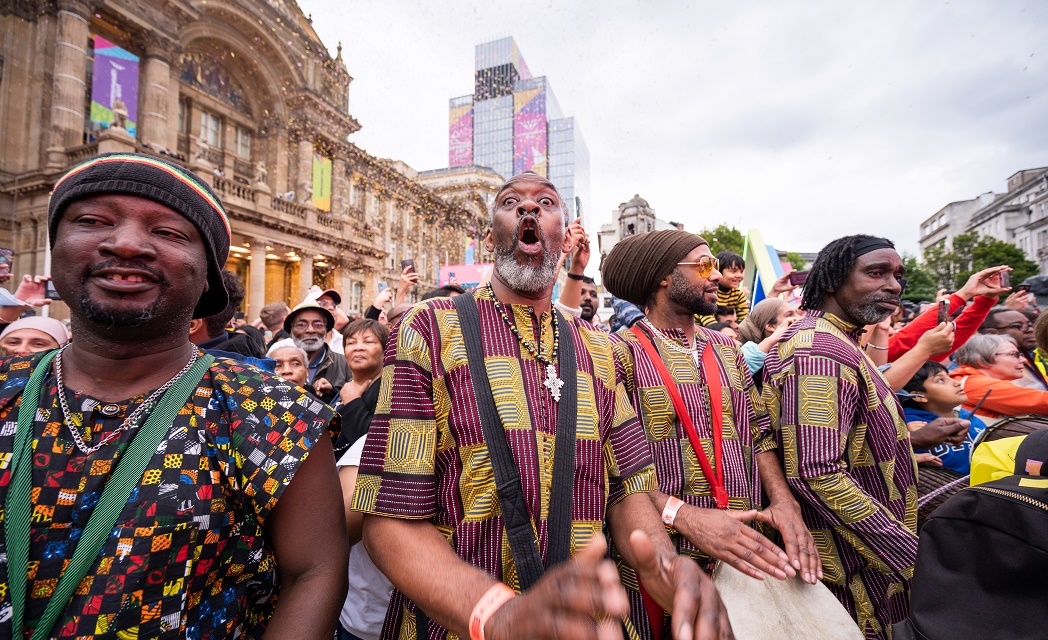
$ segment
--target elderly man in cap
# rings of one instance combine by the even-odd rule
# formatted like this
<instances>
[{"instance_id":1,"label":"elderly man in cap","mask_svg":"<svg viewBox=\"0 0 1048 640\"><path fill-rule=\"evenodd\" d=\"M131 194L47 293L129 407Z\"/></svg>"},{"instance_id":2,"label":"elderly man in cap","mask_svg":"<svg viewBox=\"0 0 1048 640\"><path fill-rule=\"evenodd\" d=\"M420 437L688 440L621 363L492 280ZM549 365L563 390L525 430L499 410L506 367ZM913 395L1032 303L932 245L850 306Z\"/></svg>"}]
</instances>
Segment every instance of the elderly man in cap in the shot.
<instances>
[{"instance_id":1,"label":"elderly man in cap","mask_svg":"<svg viewBox=\"0 0 1048 640\"><path fill-rule=\"evenodd\" d=\"M565 208L555 187L543 177L527 172L508 180L495 196L486 245L496 256L491 282L472 293L420 302L394 327L387 346L382 388L359 468L353 506L364 513L364 540L372 560L394 585L382 638L596 638L598 617L605 637L619 630L603 616L625 616L628 604L612 562L605 560L605 530L661 607L673 611L673 633L679 638L728 638L731 631L715 589L694 563L676 553L647 494L657 487L642 429L618 380L609 336L552 308L558 259L565 248Z\"/></svg>"},{"instance_id":2,"label":"elderly man in cap","mask_svg":"<svg viewBox=\"0 0 1048 640\"><path fill-rule=\"evenodd\" d=\"M228 300L219 274L231 241L227 217L217 197L200 179L176 165L149 156L115 153L87 160L59 179L51 196L48 223L56 289L69 306L75 340L57 351L0 360L0 499L5 517L0 557L0 638L190 638L331 637L346 583L344 523L328 428L333 411L301 390L255 368L204 354L188 340L190 320L223 311Z\"/></svg>"},{"instance_id":3,"label":"elderly man in cap","mask_svg":"<svg viewBox=\"0 0 1048 640\"><path fill-rule=\"evenodd\" d=\"M716 259L702 237L675 229L633 235L617 243L601 264L604 285L614 295L647 310L646 318L617 333L616 354L624 372L625 386L643 424L659 480L659 490L650 494L678 549L710 571L714 560L724 561L758 580L766 573L781 579L800 573L807 582L815 583L820 576L819 559L774 451L776 447L768 416L740 352L725 335L697 326L693 318L714 312L720 276ZM745 522L755 520L780 530L785 543L786 553ZM631 613L638 628L648 627L641 592L631 590ZM628 566L620 566L624 584L638 584ZM762 511L762 488L771 503ZM663 620L654 618L651 625L661 627Z\"/></svg>"},{"instance_id":4,"label":"elderly man in cap","mask_svg":"<svg viewBox=\"0 0 1048 640\"><path fill-rule=\"evenodd\" d=\"M791 326L766 357L763 395L776 433L787 480L801 504L803 516L817 543L824 567L824 583L851 613L867 638L891 638L891 625L906 618L917 547L916 523L917 515L916 465L904 414L889 383L858 345L865 326L886 320L898 306L906 271L890 240L864 235L853 235L833 241L820 251L805 284L801 307L809 313Z\"/></svg>"},{"instance_id":5,"label":"elderly man in cap","mask_svg":"<svg viewBox=\"0 0 1048 640\"><path fill-rule=\"evenodd\" d=\"M325 337L334 327L335 319L332 313L314 301L308 300L294 308L284 320L284 327L290 334L296 345L305 351L309 359L308 363L309 371L307 388L312 389L316 396L327 403L331 403L338 395L342 387L351 376L348 364L342 352L337 352L325 341Z\"/></svg>"}]
</instances>

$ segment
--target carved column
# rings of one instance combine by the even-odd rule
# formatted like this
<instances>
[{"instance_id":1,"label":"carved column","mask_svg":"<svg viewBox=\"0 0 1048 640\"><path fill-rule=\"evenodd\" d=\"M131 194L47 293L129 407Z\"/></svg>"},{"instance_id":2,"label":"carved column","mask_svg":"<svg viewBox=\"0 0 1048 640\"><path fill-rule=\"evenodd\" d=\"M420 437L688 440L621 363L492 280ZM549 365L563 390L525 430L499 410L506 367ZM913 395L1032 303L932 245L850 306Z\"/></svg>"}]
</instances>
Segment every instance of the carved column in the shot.
<instances>
[{"instance_id":1,"label":"carved column","mask_svg":"<svg viewBox=\"0 0 1048 640\"><path fill-rule=\"evenodd\" d=\"M313 143L312 139L307 136L299 140L297 144L297 160L296 199L299 203L306 204L311 204L313 198L304 199L303 194L307 192L311 193L312 187L312 179Z\"/></svg>"},{"instance_id":2,"label":"carved column","mask_svg":"<svg viewBox=\"0 0 1048 640\"><path fill-rule=\"evenodd\" d=\"M332 178L331 211L338 215L345 215L346 211L346 204L345 200L348 192L348 183L346 173L346 162L344 158L337 156L332 159Z\"/></svg>"},{"instance_id":3,"label":"carved column","mask_svg":"<svg viewBox=\"0 0 1048 640\"><path fill-rule=\"evenodd\" d=\"M167 147L172 151L177 150L177 135L172 137L171 132L177 130L177 87L171 85L171 61L174 55L174 44L169 42L163 35L154 31L149 34L149 39L146 45L146 53L142 68L141 81L143 87L142 100L142 107L139 118L140 140ZM175 99L170 98L174 88Z\"/></svg>"},{"instance_id":4,"label":"carved column","mask_svg":"<svg viewBox=\"0 0 1048 640\"><path fill-rule=\"evenodd\" d=\"M308 249L304 249L301 253L301 259L299 262L299 291L298 302L300 302L308 295L309 290L313 283L313 260L314 258L312 254L307 255Z\"/></svg>"},{"instance_id":5,"label":"carved column","mask_svg":"<svg viewBox=\"0 0 1048 640\"><path fill-rule=\"evenodd\" d=\"M86 82L87 48L89 33L88 17L91 13L90 6L81 0L59 0L58 5L54 71L52 83L50 137L47 153L49 168L61 168L67 164L65 149L81 144L83 138L85 97L87 90Z\"/></svg>"},{"instance_id":6,"label":"carved column","mask_svg":"<svg viewBox=\"0 0 1048 640\"><path fill-rule=\"evenodd\" d=\"M260 239L252 240L249 274L249 301L247 317L252 319L257 317L265 303L266 293L266 256L265 241Z\"/></svg>"}]
</instances>

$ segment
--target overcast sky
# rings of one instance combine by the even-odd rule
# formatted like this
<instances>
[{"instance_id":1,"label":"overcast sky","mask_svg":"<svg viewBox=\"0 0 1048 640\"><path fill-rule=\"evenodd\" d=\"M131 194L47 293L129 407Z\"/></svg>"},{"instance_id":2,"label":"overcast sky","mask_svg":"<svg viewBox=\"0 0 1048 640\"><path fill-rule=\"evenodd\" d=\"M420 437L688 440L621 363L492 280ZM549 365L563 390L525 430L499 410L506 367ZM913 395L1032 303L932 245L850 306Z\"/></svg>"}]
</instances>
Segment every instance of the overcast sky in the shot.
<instances>
[{"instance_id":1,"label":"overcast sky","mask_svg":"<svg viewBox=\"0 0 1048 640\"><path fill-rule=\"evenodd\" d=\"M338 41L351 76L350 110L364 128L351 139L374 155L401 159L420 171L448 166L448 98L472 93L475 44L513 35L533 74L547 76L565 114L576 116L591 153L591 232L610 221L617 205L639 192L663 219L682 221L690 231L723 223L761 230L765 241L787 250L816 251L832 238L863 231L891 237L905 252L916 253L920 222L950 202L1005 189L1007 177L1019 169L1048 165L1048 3L1041 0L824 2L771 0L763 2L541 0L536 2L416 0L298 0L332 54Z\"/></svg>"}]
</instances>

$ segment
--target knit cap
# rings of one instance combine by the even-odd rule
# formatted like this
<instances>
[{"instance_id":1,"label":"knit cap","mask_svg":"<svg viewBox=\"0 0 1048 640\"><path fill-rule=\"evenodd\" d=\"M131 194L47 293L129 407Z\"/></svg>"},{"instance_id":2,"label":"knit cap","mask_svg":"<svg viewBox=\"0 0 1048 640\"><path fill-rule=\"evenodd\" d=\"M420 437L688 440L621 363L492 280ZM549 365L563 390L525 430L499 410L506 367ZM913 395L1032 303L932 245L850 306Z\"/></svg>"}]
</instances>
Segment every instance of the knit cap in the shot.
<instances>
[{"instance_id":1,"label":"knit cap","mask_svg":"<svg viewBox=\"0 0 1048 640\"><path fill-rule=\"evenodd\" d=\"M203 293L194 310L193 318L203 318L219 313L227 307L228 298L220 275L229 253L231 234L227 215L219 199L207 184L188 170L174 163L145 154L115 153L94 157L73 168L57 182L51 194L48 215L49 241L52 249L55 243L57 226L67 206L73 202L95 195L106 194L126 194L146 198L168 207L187 218L198 230L204 242L207 256L208 290Z\"/></svg>"},{"instance_id":2,"label":"knit cap","mask_svg":"<svg viewBox=\"0 0 1048 640\"><path fill-rule=\"evenodd\" d=\"M648 299L662 280L674 270L679 262L697 247L708 243L702 237L688 232L677 230L659 230L626 237L617 243L603 261L601 268L604 286L615 296L628 301L643 309Z\"/></svg>"}]
</instances>

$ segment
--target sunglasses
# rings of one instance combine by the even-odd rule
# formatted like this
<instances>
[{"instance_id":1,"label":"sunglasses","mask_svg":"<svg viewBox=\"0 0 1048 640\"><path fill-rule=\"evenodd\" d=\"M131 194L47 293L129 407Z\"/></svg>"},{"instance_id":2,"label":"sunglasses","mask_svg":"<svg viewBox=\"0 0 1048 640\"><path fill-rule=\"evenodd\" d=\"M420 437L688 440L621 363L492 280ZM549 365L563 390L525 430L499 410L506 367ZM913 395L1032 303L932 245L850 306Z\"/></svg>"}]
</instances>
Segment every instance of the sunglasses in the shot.
<instances>
[{"instance_id":1,"label":"sunglasses","mask_svg":"<svg viewBox=\"0 0 1048 640\"><path fill-rule=\"evenodd\" d=\"M714 270L719 270L720 266L719 260L715 257L709 256L703 256L696 262L679 262L677 266L692 266L696 268L697 274L700 277L705 278L711 275Z\"/></svg>"}]
</instances>

